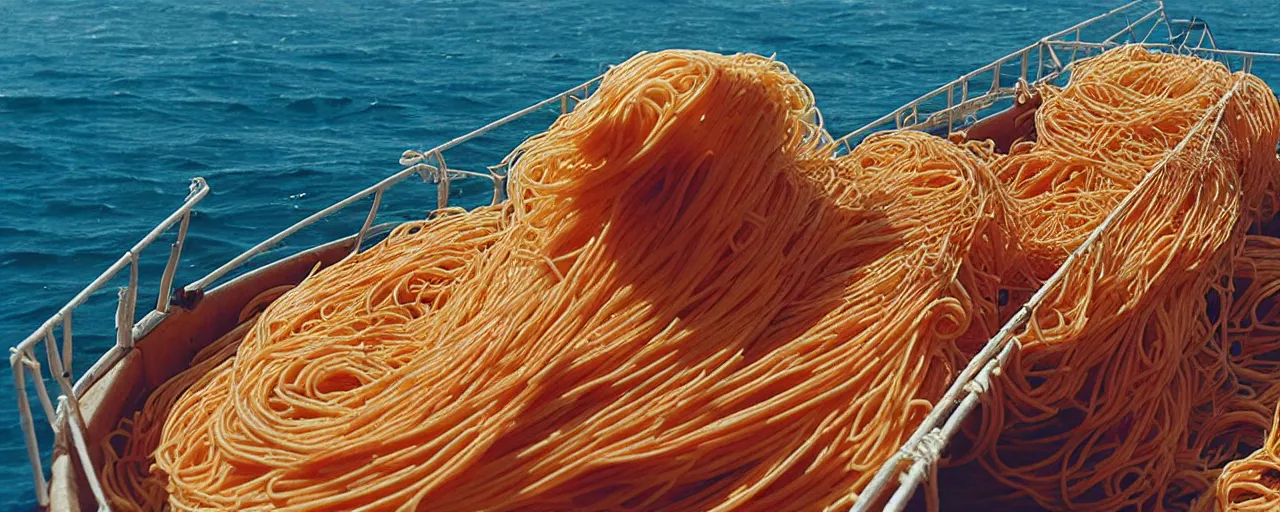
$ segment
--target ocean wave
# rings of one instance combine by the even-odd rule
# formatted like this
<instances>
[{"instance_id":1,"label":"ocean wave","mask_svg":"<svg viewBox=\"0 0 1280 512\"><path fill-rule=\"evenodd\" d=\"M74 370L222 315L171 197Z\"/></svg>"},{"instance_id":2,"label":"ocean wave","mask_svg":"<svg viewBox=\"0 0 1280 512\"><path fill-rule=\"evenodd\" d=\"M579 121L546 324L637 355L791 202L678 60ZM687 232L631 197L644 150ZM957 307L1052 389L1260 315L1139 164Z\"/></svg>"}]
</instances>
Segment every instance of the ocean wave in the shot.
<instances>
[{"instance_id":1,"label":"ocean wave","mask_svg":"<svg viewBox=\"0 0 1280 512\"><path fill-rule=\"evenodd\" d=\"M0 156L21 157L28 155L34 155L39 151L32 147L21 145L12 141L0 140Z\"/></svg>"},{"instance_id":2,"label":"ocean wave","mask_svg":"<svg viewBox=\"0 0 1280 512\"><path fill-rule=\"evenodd\" d=\"M347 97L336 97L317 96L290 100L285 107L289 111L308 114L334 112L349 106L355 101Z\"/></svg>"},{"instance_id":3,"label":"ocean wave","mask_svg":"<svg viewBox=\"0 0 1280 512\"><path fill-rule=\"evenodd\" d=\"M233 100L203 99L180 99L178 100L171 100L167 102L171 108L179 108L183 110L200 111L208 111L210 110L231 113L245 113L260 114L262 112L247 104L239 101Z\"/></svg>"},{"instance_id":4,"label":"ocean wave","mask_svg":"<svg viewBox=\"0 0 1280 512\"><path fill-rule=\"evenodd\" d=\"M29 76L36 79L72 79L99 78L101 74L62 69L41 69L31 73Z\"/></svg>"},{"instance_id":5,"label":"ocean wave","mask_svg":"<svg viewBox=\"0 0 1280 512\"><path fill-rule=\"evenodd\" d=\"M1042 6L1022 0L993 0L969 7L915 0L890 4L875 1L742 3L718 0L682 6L678 16L640 1L604 0L587 9L563 0L500 6L488 0L468 0L421 8L394 2L355 4L320 0L282 5L147 0L140 6L103 6L85 1L6 3L5 19L15 21L0 52L0 244L0 320L0 333L25 335L182 202L191 176L206 176L214 193L197 207L183 259L180 280L195 279L282 228L400 169L396 162L403 148L443 142L586 80L639 51L673 47L773 52L815 90L833 135L857 127L969 69L1036 40L1045 20L1065 25L1100 13L1089 1ZM1224 46L1271 51L1280 48L1271 28L1280 22L1280 11L1237 0L1191 8L1182 0L1177 15L1206 15ZM482 137L447 155L450 165L475 171L496 162L524 138L547 127L559 111L553 108ZM0 416L0 477L0 510L35 505L24 451L12 412ZM114 306L106 299L76 312L85 325L76 353L93 359L111 344L91 336L109 331ZM352 233L363 222L367 201L301 234L294 248ZM436 201L432 188L413 180L389 193L383 208L402 207L416 218ZM457 182L458 203L474 205L489 201L487 181ZM167 241L145 253L163 263ZM0 403L14 403L12 392L0 387Z\"/></svg>"},{"instance_id":6,"label":"ocean wave","mask_svg":"<svg viewBox=\"0 0 1280 512\"><path fill-rule=\"evenodd\" d=\"M209 169L213 168L209 164L196 160L182 156L160 155L157 160L166 167L178 170L196 171Z\"/></svg>"},{"instance_id":7,"label":"ocean wave","mask_svg":"<svg viewBox=\"0 0 1280 512\"><path fill-rule=\"evenodd\" d=\"M33 95L10 95L0 94L0 111L5 111L11 113L34 112L48 110L102 105L106 103L103 99L83 96L55 96Z\"/></svg>"}]
</instances>

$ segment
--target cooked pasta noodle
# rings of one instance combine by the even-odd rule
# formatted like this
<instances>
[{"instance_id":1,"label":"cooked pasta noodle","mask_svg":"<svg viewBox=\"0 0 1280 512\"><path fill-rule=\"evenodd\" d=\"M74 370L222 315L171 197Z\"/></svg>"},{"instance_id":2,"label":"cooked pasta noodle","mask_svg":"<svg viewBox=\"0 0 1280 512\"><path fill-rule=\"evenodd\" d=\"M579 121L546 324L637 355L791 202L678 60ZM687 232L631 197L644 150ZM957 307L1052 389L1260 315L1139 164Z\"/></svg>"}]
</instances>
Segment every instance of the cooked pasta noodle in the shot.
<instances>
[{"instance_id":1,"label":"cooked pasta noodle","mask_svg":"<svg viewBox=\"0 0 1280 512\"><path fill-rule=\"evenodd\" d=\"M313 276L270 307L246 338L229 367L175 403L155 457L174 508L515 510L616 509L830 509L848 506L876 469L909 435L962 363L955 340L985 336L995 325L996 248L1006 240L994 219L1004 216L994 176L964 150L934 137L909 132L878 137L837 161L822 155L811 95L781 64L756 56L669 51L640 55L610 71L596 94L516 151L508 202L493 211L501 228L487 234L483 252L464 246L446 299L411 292L423 268L432 269L440 240L399 237ZM382 261L377 254L402 246L423 260Z\"/></svg>"},{"instance_id":2,"label":"cooked pasta noodle","mask_svg":"<svg viewBox=\"0 0 1280 512\"><path fill-rule=\"evenodd\" d=\"M831 157L811 92L782 65L764 57L675 50L638 55L608 72L596 93L512 152L507 203L403 225L371 248L316 273L279 298L251 302L240 326L158 391L108 445L107 491L122 508L286 510L837 510L854 504L874 474L903 444L973 354L1140 182L1150 179L1115 224L1067 268L1018 337L1022 346L994 384L983 412L954 447L947 476L983 468L989 479L950 503L962 507L984 502L1062 509L1176 508L1188 503L1276 503L1256 481L1280 467L1274 440L1246 462L1226 463L1258 446L1280 394L1274 300L1280 270L1276 240L1248 231L1276 210L1280 106L1262 81L1207 61L1124 46L1076 66L1066 88L1042 86L1015 125L1035 122L1035 136L1001 145L901 130L873 135L843 156Z\"/></svg>"}]
</instances>

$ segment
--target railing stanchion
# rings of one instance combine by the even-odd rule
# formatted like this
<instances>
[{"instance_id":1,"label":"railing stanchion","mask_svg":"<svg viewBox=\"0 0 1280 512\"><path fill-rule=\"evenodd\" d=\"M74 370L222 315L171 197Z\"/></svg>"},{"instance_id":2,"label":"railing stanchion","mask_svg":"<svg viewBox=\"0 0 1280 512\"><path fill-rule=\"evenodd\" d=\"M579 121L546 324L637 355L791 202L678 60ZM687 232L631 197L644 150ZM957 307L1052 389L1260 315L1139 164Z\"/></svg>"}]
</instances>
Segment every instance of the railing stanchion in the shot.
<instances>
[{"instance_id":1,"label":"railing stanchion","mask_svg":"<svg viewBox=\"0 0 1280 512\"><path fill-rule=\"evenodd\" d=\"M11 357L11 363L22 431L26 442L27 452L33 475L33 481L37 495L37 502L40 507L49 507L48 489L44 474L43 466L38 449L38 444L34 427L34 419L31 412L25 386L25 374L20 361L14 358L20 355L15 353Z\"/></svg>"},{"instance_id":2,"label":"railing stanchion","mask_svg":"<svg viewBox=\"0 0 1280 512\"><path fill-rule=\"evenodd\" d=\"M73 349L72 330L72 315L73 311L67 311L63 318L62 333L63 337L62 356L62 365L68 373L72 373L72 353Z\"/></svg>"},{"instance_id":3,"label":"railing stanchion","mask_svg":"<svg viewBox=\"0 0 1280 512\"><path fill-rule=\"evenodd\" d=\"M189 210L181 219L177 236L175 242L171 244L169 257L162 275L155 311L162 313L167 313L169 306L169 300L175 275L190 223L191 214Z\"/></svg>"},{"instance_id":4,"label":"railing stanchion","mask_svg":"<svg viewBox=\"0 0 1280 512\"><path fill-rule=\"evenodd\" d=\"M351 254L358 254L367 232L372 225L378 212L383 196L383 190L378 190L374 195L371 207L362 226L357 234L352 250Z\"/></svg>"}]
</instances>

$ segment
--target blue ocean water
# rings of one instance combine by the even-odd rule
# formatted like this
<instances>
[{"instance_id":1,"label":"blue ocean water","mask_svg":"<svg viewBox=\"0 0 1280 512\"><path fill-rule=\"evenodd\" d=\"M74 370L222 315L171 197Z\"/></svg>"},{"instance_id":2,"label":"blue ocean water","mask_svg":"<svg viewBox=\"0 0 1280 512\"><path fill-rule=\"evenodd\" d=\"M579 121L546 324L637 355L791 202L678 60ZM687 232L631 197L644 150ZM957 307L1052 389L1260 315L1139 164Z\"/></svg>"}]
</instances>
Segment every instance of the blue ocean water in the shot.
<instances>
[{"instance_id":1,"label":"blue ocean water","mask_svg":"<svg viewBox=\"0 0 1280 512\"><path fill-rule=\"evenodd\" d=\"M995 0L987 1L705 1L693 3L604 0L588 3L554 0L418 2L281 1L273 3L145 1L116 5L88 1L40 2L0 1L0 345L17 344L183 200L190 178L203 175L214 189L195 215L177 281L187 283L291 223L399 169L397 159L404 149L425 149L586 80L639 51L677 47L776 54L813 89L832 133L845 133L949 79L1077 21L1116 6L1119 2ZM1181 0L1168 2L1173 15L1206 17L1224 47L1280 52L1280 15L1271 0L1223 0L1207 5ZM0 390L0 509L31 509L34 496L13 393L7 384ZM116 281L76 313L76 370L83 370L113 342L112 319ZM497 133L481 142L463 166L495 163L508 149L552 119L543 116L521 128ZM285 251L350 233L364 217L361 207L305 233ZM434 203L434 193L422 186L389 207L388 219L422 213ZM167 237L144 258L144 285L150 289L167 253ZM469 205L488 200L485 184L461 184L458 200ZM40 434L48 446L47 424Z\"/></svg>"}]
</instances>

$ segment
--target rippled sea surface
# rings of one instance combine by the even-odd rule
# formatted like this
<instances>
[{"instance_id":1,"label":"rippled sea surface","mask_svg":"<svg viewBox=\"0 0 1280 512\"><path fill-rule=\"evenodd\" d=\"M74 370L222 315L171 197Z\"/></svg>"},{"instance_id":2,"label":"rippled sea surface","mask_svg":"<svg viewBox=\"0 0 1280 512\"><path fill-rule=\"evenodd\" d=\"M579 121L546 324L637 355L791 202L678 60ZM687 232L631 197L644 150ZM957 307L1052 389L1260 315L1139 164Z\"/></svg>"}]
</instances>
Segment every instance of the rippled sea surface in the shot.
<instances>
[{"instance_id":1,"label":"rippled sea surface","mask_svg":"<svg viewBox=\"0 0 1280 512\"><path fill-rule=\"evenodd\" d=\"M100 2L34 2L0 1L0 344L12 346L30 333L182 201L191 177L204 176L214 191L197 209L176 281L188 283L292 223L400 169L397 159L404 149L426 149L588 79L639 51L679 47L776 55L813 89L832 134L849 132L937 85L1075 22L1117 6L1119 2L1073 1L708 1L689 4L630 0L493 2L468 0L435 3L307 1L132 2L109 7ZM1168 3L1173 15L1209 19L1221 46L1280 52L1280 16L1270 0L1178 1ZM0 509L31 509L36 502L9 377L5 377L0 402ZM118 278L75 313L75 371L83 371L114 341L112 317ZM553 118L541 116L487 136L449 165L480 170ZM279 251L294 250L353 232L364 218L364 204L306 231ZM434 204L434 190L418 183L389 196L383 221L419 216ZM143 255L143 309L153 303L170 236ZM485 183L461 182L453 200L471 205L489 200ZM47 449L50 437L47 423L39 433Z\"/></svg>"}]
</instances>

